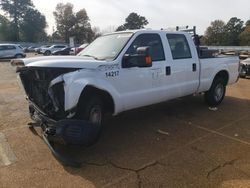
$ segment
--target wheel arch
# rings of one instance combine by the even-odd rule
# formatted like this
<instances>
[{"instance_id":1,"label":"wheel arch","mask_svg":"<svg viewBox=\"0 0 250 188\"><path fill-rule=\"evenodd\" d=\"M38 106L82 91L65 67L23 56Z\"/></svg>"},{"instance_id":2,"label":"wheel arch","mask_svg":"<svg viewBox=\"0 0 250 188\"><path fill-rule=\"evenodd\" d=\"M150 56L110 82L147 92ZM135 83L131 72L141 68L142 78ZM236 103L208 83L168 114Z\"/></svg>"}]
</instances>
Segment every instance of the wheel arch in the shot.
<instances>
[{"instance_id":1,"label":"wheel arch","mask_svg":"<svg viewBox=\"0 0 250 188\"><path fill-rule=\"evenodd\" d=\"M102 101L104 105L104 111L112 114L115 113L115 103L113 98L110 93L104 90L98 88L92 85L86 85L82 91L79 98L77 105L77 108L80 109L83 101L88 99L90 97L94 95L97 95Z\"/></svg>"},{"instance_id":2,"label":"wheel arch","mask_svg":"<svg viewBox=\"0 0 250 188\"><path fill-rule=\"evenodd\" d=\"M225 87L228 83L229 81L229 72L226 70L220 70L220 71L216 73L214 77L213 81L213 83L216 79L221 78L224 80Z\"/></svg>"}]
</instances>

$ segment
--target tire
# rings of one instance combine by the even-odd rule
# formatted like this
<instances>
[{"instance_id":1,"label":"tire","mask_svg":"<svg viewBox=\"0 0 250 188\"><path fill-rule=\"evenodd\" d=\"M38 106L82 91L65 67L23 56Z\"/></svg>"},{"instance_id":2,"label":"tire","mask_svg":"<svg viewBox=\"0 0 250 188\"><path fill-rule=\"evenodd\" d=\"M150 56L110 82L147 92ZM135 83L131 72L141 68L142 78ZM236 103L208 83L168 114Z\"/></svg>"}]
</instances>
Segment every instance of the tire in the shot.
<instances>
[{"instance_id":1,"label":"tire","mask_svg":"<svg viewBox=\"0 0 250 188\"><path fill-rule=\"evenodd\" d=\"M80 105L77 113L75 117L77 119L84 120L92 124L93 126L93 128L97 133L95 137L96 138L91 138L91 142L86 145L92 145L98 141L102 128L102 124L104 112L103 110L104 108L103 103L100 98L96 96L91 96L93 97L84 98L84 100L81 100L79 104Z\"/></svg>"},{"instance_id":2,"label":"tire","mask_svg":"<svg viewBox=\"0 0 250 188\"><path fill-rule=\"evenodd\" d=\"M23 55L21 54L16 54L15 57L15 58L19 59L17 58L23 58Z\"/></svg>"},{"instance_id":3,"label":"tire","mask_svg":"<svg viewBox=\"0 0 250 188\"><path fill-rule=\"evenodd\" d=\"M216 78L213 82L211 87L205 94L205 100L207 104L213 107L218 106L223 100L225 96L226 91L226 87L225 80L222 78Z\"/></svg>"},{"instance_id":4,"label":"tire","mask_svg":"<svg viewBox=\"0 0 250 188\"><path fill-rule=\"evenodd\" d=\"M44 55L47 56L51 55L51 53L48 49L47 51L45 51Z\"/></svg>"}]
</instances>

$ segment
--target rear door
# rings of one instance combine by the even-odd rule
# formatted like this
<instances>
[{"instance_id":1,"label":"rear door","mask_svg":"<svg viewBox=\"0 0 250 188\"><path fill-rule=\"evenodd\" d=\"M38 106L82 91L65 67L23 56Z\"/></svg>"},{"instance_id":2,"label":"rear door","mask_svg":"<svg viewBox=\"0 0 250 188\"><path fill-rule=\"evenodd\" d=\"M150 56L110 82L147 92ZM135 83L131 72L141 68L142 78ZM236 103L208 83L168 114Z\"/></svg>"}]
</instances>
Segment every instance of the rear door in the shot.
<instances>
[{"instance_id":1,"label":"rear door","mask_svg":"<svg viewBox=\"0 0 250 188\"><path fill-rule=\"evenodd\" d=\"M199 60L197 56L196 49L191 43L192 42L191 37L187 38L185 35L180 33L181 34L168 34L166 35L168 44L171 52L170 65L167 69L166 71L170 74L172 79L171 83L172 87L175 91L176 97L178 97L192 94L197 91L197 90L199 86Z\"/></svg>"}]
</instances>

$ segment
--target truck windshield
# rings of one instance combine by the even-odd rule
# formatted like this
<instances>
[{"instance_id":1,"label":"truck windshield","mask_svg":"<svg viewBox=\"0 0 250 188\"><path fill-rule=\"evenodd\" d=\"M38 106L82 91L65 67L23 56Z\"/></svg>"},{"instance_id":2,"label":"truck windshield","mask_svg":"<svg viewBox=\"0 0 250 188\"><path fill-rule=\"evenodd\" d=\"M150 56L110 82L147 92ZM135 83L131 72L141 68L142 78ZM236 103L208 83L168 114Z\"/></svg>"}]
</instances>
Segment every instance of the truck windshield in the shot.
<instances>
[{"instance_id":1,"label":"truck windshield","mask_svg":"<svg viewBox=\"0 0 250 188\"><path fill-rule=\"evenodd\" d=\"M117 33L115 34L105 35L100 37L95 40L81 52L77 55L79 56L82 56L91 57L98 60L111 60L115 59L126 44L133 34L134 33Z\"/></svg>"}]
</instances>

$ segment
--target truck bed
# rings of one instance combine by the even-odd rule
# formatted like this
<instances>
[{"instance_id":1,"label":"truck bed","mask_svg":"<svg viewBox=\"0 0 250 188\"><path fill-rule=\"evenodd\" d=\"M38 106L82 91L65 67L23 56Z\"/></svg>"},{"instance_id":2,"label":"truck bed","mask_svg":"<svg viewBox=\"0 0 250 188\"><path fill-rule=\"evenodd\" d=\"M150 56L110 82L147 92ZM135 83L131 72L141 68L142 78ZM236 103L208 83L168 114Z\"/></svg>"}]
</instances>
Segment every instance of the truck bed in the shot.
<instances>
[{"instance_id":1,"label":"truck bed","mask_svg":"<svg viewBox=\"0 0 250 188\"><path fill-rule=\"evenodd\" d=\"M209 89L211 85L212 81L211 79L213 79L218 70L227 70L231 73L228 74L229 76L228 84L232 84L236 82L238 78L239 74L239 65L234 62L239 62L239 57L237 56L233 56L219 55L219 56L212 58L206 58L200 59L200 73L201 71L200 78L200 83L199 92L205 91Z\"/></svg>"}]
</instances>

